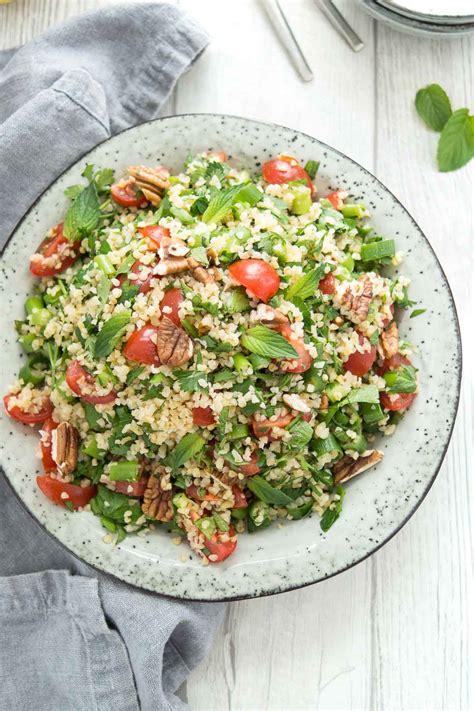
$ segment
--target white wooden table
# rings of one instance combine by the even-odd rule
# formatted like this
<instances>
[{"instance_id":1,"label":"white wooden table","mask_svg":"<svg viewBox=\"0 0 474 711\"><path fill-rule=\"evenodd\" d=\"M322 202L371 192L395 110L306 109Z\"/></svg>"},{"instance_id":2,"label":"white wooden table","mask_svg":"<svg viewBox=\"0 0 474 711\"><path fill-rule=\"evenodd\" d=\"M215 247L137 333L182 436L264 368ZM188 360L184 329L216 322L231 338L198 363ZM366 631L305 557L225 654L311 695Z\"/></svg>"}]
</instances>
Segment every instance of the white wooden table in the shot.
<instances>
[{"instance_id":1,"label":"white wooden table","mask_svg":"<svg viewBox=\"0 0 474 711\"><path fill-rule=\"evenodd\" d=\"M454 292L463 329L465 362L464 390L452 443L437 481L416 515L390 543L368 560L348 572L316 586L270 598L232 604L211 656L191 675L184 693L195 711L321 709L387 711L467 711L473 709L472 681L474 656L469 651L473 601L469 500L472 426L468 398L472 354L470 289L472 266L474 164L455 173L439 174L434 165L436 138L418 121L413 105L416 89L435 81L447 89L456 107L474 107L474 38L441 42L406 36L379 25L361 11L354 0L337 2L365 42L365 50L354 55L310 0L282 0L315 73L315 81L304 85L296 76L256 0L180 0L212 34L212 43L194 68L180 82L163 113L224 112L272 121L303 130L344 151L377 175L401 199L429 237L445 269ZM105 4L108 0L18 0L0 10L0 48L23 43L60 19Z\"/></svg>"}]
</instances>

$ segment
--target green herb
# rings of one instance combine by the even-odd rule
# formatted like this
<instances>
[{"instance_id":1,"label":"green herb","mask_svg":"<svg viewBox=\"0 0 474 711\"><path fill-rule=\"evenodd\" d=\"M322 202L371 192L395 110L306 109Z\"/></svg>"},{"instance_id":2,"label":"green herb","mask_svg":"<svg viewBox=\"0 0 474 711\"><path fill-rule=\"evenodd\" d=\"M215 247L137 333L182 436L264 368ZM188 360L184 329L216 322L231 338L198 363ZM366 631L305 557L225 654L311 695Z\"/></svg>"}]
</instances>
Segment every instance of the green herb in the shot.
<instances>
[{"instance_id":1,"label":"green herb","mask_svg":"<svg viewBox=\"0 0 474 711\"><path fill-rule=\"evenodd\" d=\"M130 523L135 523L138 518L142 515L139 499L130 498L126 495L112 491L103 485L99 485L97 493L90 503L93 513L99 516L105 516L106 520L119 522L123 524L124 520L124 515L127 511L131 511Z\"/></svg>"},{"instance_id":2,"label":"green herb","mask_svg":"<svg viewBox=\"0 0 474 711\"><path fill-rule=\"evenodd\" d=\"M410 318L414 318L420 315L421 315L427 311L427 309L416 309L412 311L410 315Z\"/></svg>"},{"instance_id":3,"label":"green herb","mask_svg":"<svg viewBox=\"0 0 474 711\"><path fill-rule=\"evenodd\" d=\"M320 161L312 160L310 160L305 164L304 168L306 172L313 181L318 171L320 165Z\"/></svg>"},{"instance_id":4,"label":"green herb","mask_svg":"<svg viewBox=\"0 0 474 711\"><path fill-rule=\"evenodd\" d=\"M69 198L73 200L77 198L79 194L83 191L85 186L83 185L76 184L68 187L64 190L64 195Z\"/></svg>"},{"instance_id":5,"label":"green herb","mask_svg":"<svg viewBox=\"0 0 474 711\"><path fill-rule=\"evenodd\" d=\"M195 259L199 263L204 265L207 267L209 262L206 248L201 246L195 248L190 251L190 256Z\"/></svg>"},{"instance_id":6,"label":"green herb","mask_svg":"<svg viewBox=\"0 0 474 711\"><path fill-rule=\"evenodd\" d=\"M131 254L129 254L121 264L116 271L116 276L125 273L125 274L129 273L131 268L135 262L135 257Z\"/></svg>"},{"instance_id":7,"label":"green herb","mask_svg":"<svg viewBox=\"0 0 474 711\"><path fill-rule=\"evenodd\" d=\"M224 382L229 380L234 379L235 375L233 371L225 367L224 369L216 371L212 374L212 381L215 383Z\"/></svg>"},{"instance_id":8,"label":"green herb","mask_svg":"<svg viewBox=\"0 0 474 711\"><path fill-rule=\"evenodd\" d=\"M115 461L110 463L109 468L109 479L112 481L123 481L136 482L140 477L140 465L138 461Z\"/></svg>"},{"instance_id":9,"label":"green herb","mask_svg":"<svg viewBox=\"0 0 474 711\"><path fill-rule=\"evenodd\" d=\"M294 284L287 289L285 296L289 301L296 297L304 301L306 299L314 295L319 285L320 280L324 276L326 265L321 263L316 269L311 270L298 279Z\"/></svg>"},{"instance_id":10,"label":"green herb","mask_svg":"<svg viewBox=\"0 0 474 711\"><path fill-rule=\"evenodd\" d=\"M49 361L51 371L53 388L56 383L56 369L60 363L61 357L59 347L55 343L51 341L47 341L44 347L44 351Z\"/></svg>"},{"instance_id":11,"label":"green herb","mask_svg":"<svg viewBox=\"0 0 474 711\"><path fill-rule=\"evenodd\" d=\"M248 480L247 485L250 490L254 493L256 497L267 504L284 505L292 503L292 499L285 493L269 484L264 478L259 475L256 475Z\"/></svg>"},{"instance_id":12,"label":"green herb","mask_svg":"<svg viewBox=\"0 0 474 711\"><path fill-rule=\"evenodd\" d=\"M200 380L206 380L205 374L199 371L173 370L173 375L179 384L180 389L184 392L197 392L205 389L199 383Z\"/></svg>"},{"instance_id":13,"label":"green herb","mask_svg":"<svg viewBox=\"0 0 474 711\"><path fill-rule=\"evenodd\" d=\"M121 285L121 294L118 300L118 303L122 304L126 302L132 302L140 290L140 286L137 284L132 282L127 279Z\"/></svg>"},{"instance_id":14,"label":"green herb","mask_svg":"<svg viewBox=\"0 0 474 711\"><path fill-rule=\"evenodd\" d=\"M190 214L195 217L204 214L209 204L208 200L204 197L200 197L191 205L190 210Z\"/></svg>"},{"instance_id":15,"label":"green herb","mask_svg":"<svg viewBox=\"0 0 474 711\"><path fill-rule=\"evenodd\" d=\"M326 509L326 510L321 518L320 526L323 532L327 532L339 517L342 510L342 506L345 492L342 486L338 485L336 488L336 492L340 498L334 504L331 508Z\"/></svg>"},{"instance_id":16,"label":"green herb","mask_svg":"<svg viewBox=\"0 0 474 711\"><path fill-rule=\"evenodd\" d=\"M341 402L341 406L356 403L373 403L375 404L379 402L379 391L376 385L371 384L369 385L364 385L359 388L351 390L347 397Z\"/></svg>"},{"instance_id":17,"label":"green herb","mask_svg":"<svg viewBox=\"0 0 474 711\"><path fill-rule=\"evenodd\" d=\"M108 167L97 172L94 179L98 192L103 192L110 186L114 179L114 171Z\"/></svg>"},{"instance_id":18,"label":"green herb","mask_svg":"<svg viewBox=\"0 0 474 711\"><path fill-rule=\"evenodd\" d=\"M372 261L395 256L395 241L390 239L388 240L383 240L371 242L367 244L362 245L361 250L361 261Z\"/></svg>"},{"instance_id":19,"label":"green herb","mask_svg":"<svg viewBox=\"0 0 474 711\"><path fill-rule=\"evenodd\" d=\"M64 221L63 231L65 236L74 241L81 239L97 227L101 213L99 203L96 186L92 183L79 193L67 211Z\"/></svg>"},{"instance_id":20,"label":"green herb","mask_svg":"<svg viewBox=\"0 0 474 711\"><path fill-rule=\"evenodd\" d=\"M196 527L202 532L207 539L211 539L216 530L216 524L213 517L204 517L196 520L195 523Z\"/></svg>"},{"instance_id":21,"label":"green herb","mask_svg":"<svg viewBox=\"0 0 474 711\"><path fill-rule=\"evenodd\" d=\"M441 172L447 172L459 169L470 161L474 156L474 116L470 116L467 108L456 110L449 119L444 127L439 140L437 155L438 167Z\"/></svg>"},{"instance_id":22,"label":"green herb","mask_svg":"<svg viewBox=\"0 0 474 711\"><path fill-rule=\"evenodd\" d=\"M84 401L81 402L83 408L87 423L92 431L99 431L102 429L98 423L101 418L102 418L102 414L97 411L94 406Z\"/></svg>"},{"instance_id":23,"label":"green herb","mask_svg":"<svg viewBox=\"0 0 474 711\"><path fill-rule=\"evenodd\" d=\"M295 420L286 428L291 434L291 438L289 442L290 447L297 449L301 449L306 446L313 436L313 429L310 424L303 420Z\"/></svg>"},{"instance_id":24,"label":"green herb","mask_svg":"<svg viewBox=\"0 0 474 711\"><path fill-rule=\"evenodd\" d=\"M415 102L416 109L419 115L429 128L437 132L441 132L452 113L450 100L445 91L437 84L431 84L417 91Z\"/></svg>"},{"instance_id":25,"label":"green herb","mask_svg":"<svg viewBox=\"0 0 474 711\"><path fill-rule=\"evenodd\" d=\"M255 206L258 202L263 201L264 195L253 183L248 183L242 187L235 202L245 203L249 204L251 207Z\"/></svg>"},{"instance_id":26,"label":"green herb","mask_svg":"<svg viewBox=\"0 0 474 711\"><path fill-rule=\"evenodd\" d=\"M131 311L124 311L113 316L107 321L104 324L100 330L95 341L94 350L94 358L100 358L106 357L114 350L115 346L124 332L131 319Z\"/></svg>"},{"instance_id":27,"label":"green herb","mask_svg":"<svg viewBox=\"0 0 474 711\"><path fill-rule=\"evenodd\" d=\"M198 433L187 433L180 441L172 452L167 456L167 464L175 470L182 466L185 462L194 457L202 450L206 442Z\"/></svg>"},{"instance_id":28,"label":"green herb","mask_svg":"<svg viewBox=\"0 0 474 711\"><path fill-rule=\"evenodd\" d=\"M97 287L97 295L101 303L103 307L107 301L110 292L111 286L111 282L109 278L103 273L100 278L99 283Z\"/></svg>"},{"instance_id":29,"label":"green herb","mask_svg":"<svg viewBox=\"0 0 474 711\"><path fill-rule=\"evenodd\" d=\"M126 379L126 385L131 385L141 374L145 369L145 367L143 366L136 366L130 371L129 372Z\"/></svg>"},{"instance_id":30,"label":"green herb","mask_svg":"<svg viewBox=\"0 0 474 711\"><path fill-rule=\"evenodd\" d=\"M379 337L380 334L378 329L376 329L370 338L369 341L371 345L376 345L378 341Z\"/></svg>"},{"instance_id":31,"label":"green herb","mask_svg":"<svg viewBox=\"0 0 474 711\"><path fill-rule=\"evenodd\" d=\"M212 161L208 163L208 164L203 175L207 180L215 176L221 181L226 175L228 171L227 166L219 161Z\"/></svg>"},{"instance_id":32,"label":"green herb","mask_svg":"<svg viewBox=\"0 0 474 711\"><path fill-rule=\"evenodd\" d=\"M234 313L241 313L250 309L250 302L244 290L240 288L235 288L223 295L224 297L224 307L227 313L231 314Z\"/></svg>"},{"instance_id":33,"label":"green herb","mask_svg":"<svg viewBox=\"0 0 474 711\"><path fill-rule=\"evenodd\" d=\"M224 436L229 413L229 407L224 407L221 412L218 419L218 431L219 437L221 440Z\"/></svg>"},{"instance_id":34,"label":"green herb","mask_svg":"<svg viewBox=\"0 0 474 711\"><path fill-rule=\"evenodd\" d=\"M199 340L203 342L207 350L215 352L229 352L234 349L234 345L224 342L219 342L209 336L199 336Z\"/></svg>"},{"instance_id":35,"label":"green herb","mask_svg":"<svg viewBox=\"0 0 474 711\"><path fill-rule=\"evenodd\" d=\"M215 523L219 531L226 532L229 530L229 526L225 519L223 518L218 514L214 514L213 517Z\"/></svg>"},{"instance_id":36,"label":"green herb","mask_svg":"<svg viewBox=\"0 0 474 711\"><path fill-rule=\"evenodd\" d=\"M412 393L416 391L417 387L416 369L410 365L403 365L395 370L385 373L383 377L388 387L390 392L397 393Z\"/></svg>"},{"instance_id":37,"label":"green herb","mask_svg":"<svg viewBox=\"0 0 474 711\"><path fill-rule=\"evenodd\" d=\"M211 222L218 223L228 214L235 201L235 199L242 187L242 185L236 185L218 192L213 195L206 210L202 216L202 221L206 223Z\"/></svg>"},{"instance_id":38,"label":"green herb","mask_svg":"<svg viewBox=\"0 0 474 711\"><path fill-rule=\"evenodd\" d=\"M242 346L252 353L265 357L281 359L289 359L298 357L297 352L283 336L264 326L259 325L249 329L242 335L241 340Z\"/></svg>"}]
</instances>

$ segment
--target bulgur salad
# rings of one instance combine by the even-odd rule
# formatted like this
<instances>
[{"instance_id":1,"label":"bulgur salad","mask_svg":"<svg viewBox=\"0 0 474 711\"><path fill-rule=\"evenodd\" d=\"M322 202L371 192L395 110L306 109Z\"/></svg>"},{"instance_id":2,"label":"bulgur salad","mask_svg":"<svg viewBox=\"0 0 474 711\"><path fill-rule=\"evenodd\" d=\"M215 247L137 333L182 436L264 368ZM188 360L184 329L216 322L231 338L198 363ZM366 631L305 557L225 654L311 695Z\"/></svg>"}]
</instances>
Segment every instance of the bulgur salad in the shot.
<instances>
[{"instance_id":1,"label":"bulgur salad","mask_svg":"<svg viewBox=\"0 0 474 711\"><path fill-rule=\"evenodd\" d=\"M225 154L212 152L190 157L181 173L172 176L165 167L130 166L128 175L115 183L113 171L86 165L83 184L70 186L65 192L71 203L62 222L51 229L30 259L30 271L39 281L25 303L25 319L16 323L19 341L27 356L16 383L4 398L5 410L12 419L39 427L43 474L36 477L38 488L55 503L74 511L93 511L107 531L103 540L119 543L128 533L142 535L160 525L171 531L177 544L184 536L205 564L222 561L235 550L240 532L257 533L273 523L319 514L321 529L326 533L341 514L345 482L377 463L383 456L374 443L378 435L390 435L418 392L417 373L409 358L411 345L399 341L395 307L409 308L408 279L383 275L384 266L401 262L392 239L379 236L367 222L367 209L338 189L318 199L314 182L319 162L311 160L303 167L294 157L282 155L265 163L259 176L233 166Z\"/></svg>"}]
</instances>

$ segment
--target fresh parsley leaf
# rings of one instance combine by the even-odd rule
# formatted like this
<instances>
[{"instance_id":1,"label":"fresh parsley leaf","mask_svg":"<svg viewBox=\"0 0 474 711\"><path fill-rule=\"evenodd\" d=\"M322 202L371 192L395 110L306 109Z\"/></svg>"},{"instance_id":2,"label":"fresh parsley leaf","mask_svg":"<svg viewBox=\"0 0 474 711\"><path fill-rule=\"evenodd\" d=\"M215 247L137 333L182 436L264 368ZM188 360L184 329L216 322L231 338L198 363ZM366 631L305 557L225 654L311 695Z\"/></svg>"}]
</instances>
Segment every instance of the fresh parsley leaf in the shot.
<instances>
[{"instance_id":1,"label":"fresh parsley leaf","mask_svg":"<svg viewBox=\"0 0 474 711\"><path fill-rule=\"evenodd\" d=\"M88 403L84 401L81 401L85 416L90 429L96 432L102 429L98 422L102 418L102 414L97 411L93 405Z\"/></svg>"},{"instance_id":2,"label":"fresh parsley leaf","mask_svg":"<svg viewBox=\"0 0 474 711\"><path fill-rule=\"evenodd\" d=\"M225 435L226 424L228 419L229 411L229 407L224 407L221 412L218 419L218 430L219 438L222 439Z\"/></svg>"},{"instance_id":3,"label":"fresh parsley leaf","mask_svg":"<svg viewBox=\"0 0 474 711\"><path fill-rule=\"evenodd\" d=\"M91 183L82 191L77 196L67 211L64 221L63 231L66 237L74 241L81 239L86 235L91 233L97 226L101 213L98 199L97 190L94 183Z\"/></svg>"},{"instance_id":4,"label":"fresh parsley leaf","mask_svg":"<svg viewBox=\"0 0 474 711\"><path fill-rule=\"evenodd\" d=\"M114 172L111 168L106 168L99 171L95 176L95 181L98 192L103 192L110 186L114 179Z\"/></svg>"},{"instance_id":5,"label":"fresh parsley leaf","mask_svg":"<svg viewBox=\"0 0 474 711\"><path fill-rule=\"evenodd\" d=\"M99 484L96 496L90 502L93 513L100 516L102 515L111 520L124 523L124 514L128 511L133 512L129 517L130 523L134 523L141 515L140 499L133 499L124 494L119 493L112 491L103 485Z\"/></svg>"},{"instance_id":6,"label":"fresh parsley leaf","mask_svg":"<svg viewBox=\"0 0 474 711\"><path fill-rule=\"evenodd\" d=\"M463 108L454 112L445 125L441 134L438 145L437 155L438 167L441 172L447 172L459 169L470 161L474 156L474 116L470 116L468 109Z\"/></svg>"},{"instance_id":7,"label":"fresh parsley leaf","mask_svg":"<svg viewBox=\"0 0 474 711\"><path fill-rule=\"evenodd\" d=\"M205 445L205 441L198 433L187 433L180 441L172 452L167 456L167 464L175 470L182 466L185 462L194 457L202 450Z\"/></svg>"},{"instance_id":8,"label":"fresh parsley leaf","mask_svg":"<svg viewBox=\"0 0 474 711\"><path fill-rule=\"evenodd\" d=\"M411 312L410 317L410 318L414 318L420 315L421 315L427 311L428 310L423 308L421 309L416 309Z\"/></svg>"},{"instance_id":9,"label":"fresh parsley leaf","mask_svg":"<svg viewBox=\"0 0 474 711\"><path fill-rule=\"evenodd\" d=\"M81 174L89 183L92 181L94 172L94 165L92 164L86 164L85 168Z\"/></svg>"},{"instance_id":10,"label":"fresh parsley leaf","mask_svg":"<svg viewBox=\"0 0 474 711\"><path fill-rule=\"evenodd\" d=\"M106 357L111 353L130 321L131 317L131 312L127 310L120 313L116 314L106 321L100 330L95 340L94 349L94 358L100 358Z\"/></svg>"},{"instance_id":11,"label":"fresh parsley leaf","mask_svg":"<svg viewBox=\"0 0 474 711\"><path fill-rule=\"evenodd\" d=\"M292 503L292 499L285 493L269 484L264 478L259 475L255 475L247 481L247 486L255 495L259 499L268 504L281 505L283 506Z\"/></svg>"},{"instance_id":12,"label":"fresh parsley leaf","mask_svg":"<svg viewBox=\"0 0 474 711\"><path fill-rule=\"evenodd\" d=\"M241 343L244 348L252 353L266 357L281 359L289 359L299 357L296 351L285 338L278 333L262 325L258 325L247 330L241 337Z\"/></svg>"},{"instance_id":13,"label":"fresh parsley leaf","mask_svg":"<svg viewBox=\"0 0 474 711\"><path fill-rule=\"evenodd\" d=\"M449 98L444 90L437 84L431 84L417 91L415 102L416 109L419 115L429 128L437 132L441 132L452 113L451 104Z\"/></svg>"},{"instance_id":14,"label":"fresh parsley leaf","mask_svg":"<svg viewBox=\"0 0 474 711\"><path fill-rule=\"evenodd\" d=\"M206 379L205 374L199 371L174 370L173 374L179 384L180 389L184 392L196 392L201 391L205 388L198 384L200 380Z\"/></svg>"},{"instance_id":15,"label":"fresh parsley leaf","mask_svg":"<svg viewBox=\"0 0 474 711\"><path fill-rule=\"evenodd\" d=\"M124 273L128 273L135 262L136 261L133 255L129 254L120 265L116 271L116 276Z\"/></svg>"},{"instance_id":16,"label":"fresh parsley leaf","mask_svg":"<svg viewBox=\"0 0 474 711\"><path fill-rule=\"evenodd\" d=\"M207 180L215 176L221 181L227 174L228 170L226 165L221 162L216 161L212 161L208 163L205 171L204 176Z\"/></svg>"},{"instance_id":17,"label":"fresh parsley leaf","mask_svg":"<svg viewBox=\"0 0 474 711\"><path fill-rule=\"evenodd\" d=\"M138 284L131 282L127 278L122 284L120 288L122 292L117 302L121 304L127 301L132 301L139 292L140 288Z\"/></svg>"},{"instance_id":18,"label":"fresh parsley leaf","mask_svg":"<svg viewBox=\"0 0 474 711\"><path fill-rule=\"evenodd\" d=\"M306 446L313 436L314 432L310 424L303 420L295 420L286 428L291 434L291 438L289 442L290 447L297 449L301 449Z\"/></svg>"},{"instance_id":19,"label":"fresh parsley leaf","mask_svg":"<svg viewBox=\"0 0 474 711\"><path fill-rule=\"evenodd\" d=\"M143 366L137 366L130 370L126 378L126 385L131 385L141 374L144 371L145 367Z\"/></svg>"},{"instance_id":20,"label":"fresh parsley leaf","mask_svg":"<svg viewBox=\"0 0 474 711\"><path fill-rule=\"evenodd\" d=\"M416 391L417 387L416 369L410 365L403 365L395 370L385 373L383 377L388 387L390 393L412 393Z\"/></svg>"}]
</instances>

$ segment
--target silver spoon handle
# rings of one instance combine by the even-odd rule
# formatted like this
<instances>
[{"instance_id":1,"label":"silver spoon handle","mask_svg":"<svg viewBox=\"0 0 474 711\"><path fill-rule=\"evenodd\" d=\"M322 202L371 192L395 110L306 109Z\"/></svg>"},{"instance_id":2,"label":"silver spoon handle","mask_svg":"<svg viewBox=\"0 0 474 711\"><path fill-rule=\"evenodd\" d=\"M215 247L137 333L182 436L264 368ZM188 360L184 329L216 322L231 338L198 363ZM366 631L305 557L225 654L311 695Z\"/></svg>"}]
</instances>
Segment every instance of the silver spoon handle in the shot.
<instances>
[{"instance_id":1,"label":"silver spoon handle","mask_svg":"<svg viewBox=\"0 0 474 711\"><path fill-rule=\"evenodd\" d=\"M304 54L283 11L278 0L260 0L282 44L303 81L311 81L314 77L310 66Z\"/></svg>"},{"instance_id":2,"label":"silver spoon handle","mask_svg":"<svg viewBox=\"0 0 474 711\"><path fill-rule=\"evenodd\" d=\"M314 0L314 1L341 35L356 53L365 47L363 42L346 20L331 0Z\"/></svg>"}]
</instances>

